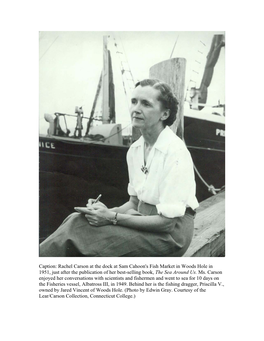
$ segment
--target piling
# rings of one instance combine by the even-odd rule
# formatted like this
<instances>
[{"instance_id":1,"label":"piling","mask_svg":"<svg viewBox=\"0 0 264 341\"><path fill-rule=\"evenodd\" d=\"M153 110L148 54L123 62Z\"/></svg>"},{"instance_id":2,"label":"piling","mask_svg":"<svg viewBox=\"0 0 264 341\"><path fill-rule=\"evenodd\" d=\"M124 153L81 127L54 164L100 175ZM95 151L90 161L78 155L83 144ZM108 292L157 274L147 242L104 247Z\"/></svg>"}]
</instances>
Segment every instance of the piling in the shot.
<instances>
[{"instance_id":1,"label":"piling","mask_svg":"<svg viewBox=\"0 0 264 341\"><path fill-rule=\"evenodd\" d=\"M171 58L173 59L166 60L154 65L150 69L150 78L156 78L169 84L174 92L179 103L178 111L176 120L170 128L183 140L184 128L184 99L185 81L186 63L186 59L182 58Z\"/></svg>"}]
</instances>

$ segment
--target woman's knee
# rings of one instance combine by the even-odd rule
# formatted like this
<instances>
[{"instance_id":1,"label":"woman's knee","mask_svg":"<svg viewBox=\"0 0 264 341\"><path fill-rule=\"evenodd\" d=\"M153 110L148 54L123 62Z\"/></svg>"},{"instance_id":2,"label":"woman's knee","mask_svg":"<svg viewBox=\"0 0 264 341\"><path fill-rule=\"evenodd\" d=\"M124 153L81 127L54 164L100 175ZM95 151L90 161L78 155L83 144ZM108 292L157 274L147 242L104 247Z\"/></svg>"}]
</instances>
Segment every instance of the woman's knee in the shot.
<instances>
[{"instance_id":1,"label":"woman's knee","mask_svg":"<svg viewBox=\"0 0 264 341\"><path fill-rule=\"evenodd\" d=\"M74 219L81 216L81 213L75 212L72 213L65 218L62 223L63 224L70 220L70 219Z\"/></svg>"}]
</instances>

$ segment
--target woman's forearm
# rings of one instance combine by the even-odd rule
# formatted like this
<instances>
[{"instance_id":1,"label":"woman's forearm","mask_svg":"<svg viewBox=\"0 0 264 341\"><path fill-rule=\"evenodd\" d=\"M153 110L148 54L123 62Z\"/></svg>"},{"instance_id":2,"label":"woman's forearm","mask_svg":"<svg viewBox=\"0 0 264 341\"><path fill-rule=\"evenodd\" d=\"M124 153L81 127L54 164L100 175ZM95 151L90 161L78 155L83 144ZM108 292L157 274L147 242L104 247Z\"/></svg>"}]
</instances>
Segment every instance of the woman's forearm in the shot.
<instances>
[{"instance_id":1,"label":"woman's forearm","mask_svg":"<svg viewBox=\"0 0 264 341\"><path fill-rule=\"evenodd\" d=\"M118 225L140 230L151 232L170 232L174 226L176 220L157 215L149 216L138 216L126 214L129 210L137 210L138 205L139 201L136 196L131 196L129 201L122 206L113 208L109 210L111 215L110 219L113 220L117 212L117 223Z\"/></svg>"},{"instance_id":2,"label":"woman's forearm","mask_svg":"<svg viewBox=\"0 0 264 341\"><path fill-rule=\"evenodd\" d=\"M171 232L175 224L175 219L176 218L172 219L157 215L149 216L137 216L126 214L118 213L117 218L117 225L123 226L139 230L141 230L149 232L167 232L165 233Z\"/></svg>"}]
</instances>

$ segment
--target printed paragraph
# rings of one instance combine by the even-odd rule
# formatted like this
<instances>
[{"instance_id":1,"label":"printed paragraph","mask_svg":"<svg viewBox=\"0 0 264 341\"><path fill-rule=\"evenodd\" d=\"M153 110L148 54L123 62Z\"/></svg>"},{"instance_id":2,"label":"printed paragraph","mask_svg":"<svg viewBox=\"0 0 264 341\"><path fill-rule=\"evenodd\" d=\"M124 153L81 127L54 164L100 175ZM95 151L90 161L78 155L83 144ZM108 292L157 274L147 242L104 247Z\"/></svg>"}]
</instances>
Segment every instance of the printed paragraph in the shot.
<instances>
[{"instance_id":1,"label":"printed paragraph","mask_svg":"<svg viewBox=\"0 0 264 341\"><path fill-rule=\"evenodd\" d=\"M39 264L39 298L80 298L89 299L112 298L134 299L141 294L151 294L155 293L168 294L187 293L185 294L198 293L204 293L224 287L222 271L215 269L214 265L200 264L137 264L130 264L126 265L122 264L115 265L111 264L91 264L87 265L73 264Z\"/></svg>"}]
</instances>

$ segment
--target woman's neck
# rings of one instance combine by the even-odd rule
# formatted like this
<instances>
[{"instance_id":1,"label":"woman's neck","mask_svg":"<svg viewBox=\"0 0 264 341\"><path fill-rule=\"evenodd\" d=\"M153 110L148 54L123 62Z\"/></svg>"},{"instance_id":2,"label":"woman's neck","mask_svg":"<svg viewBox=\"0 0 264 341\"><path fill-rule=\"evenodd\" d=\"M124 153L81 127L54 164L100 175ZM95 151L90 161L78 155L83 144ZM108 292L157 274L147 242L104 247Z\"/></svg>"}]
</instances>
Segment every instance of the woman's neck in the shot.
<instances>
[{"instance_id":1,"label":"woman's neck","mask_svg":"<svg viewBox=\"0 0 264 341\"><path fill-rule=\"evenodd\" d=\"M164 126L162 125L163 126L159 126L154 129L153 128L153 127L150 129L149 130L141 129L141 133L143 137L146 144L146 146L148 146L152 147L155 143L157 140L160 133L164 130Z\"/></svg>"}]
</instances>

